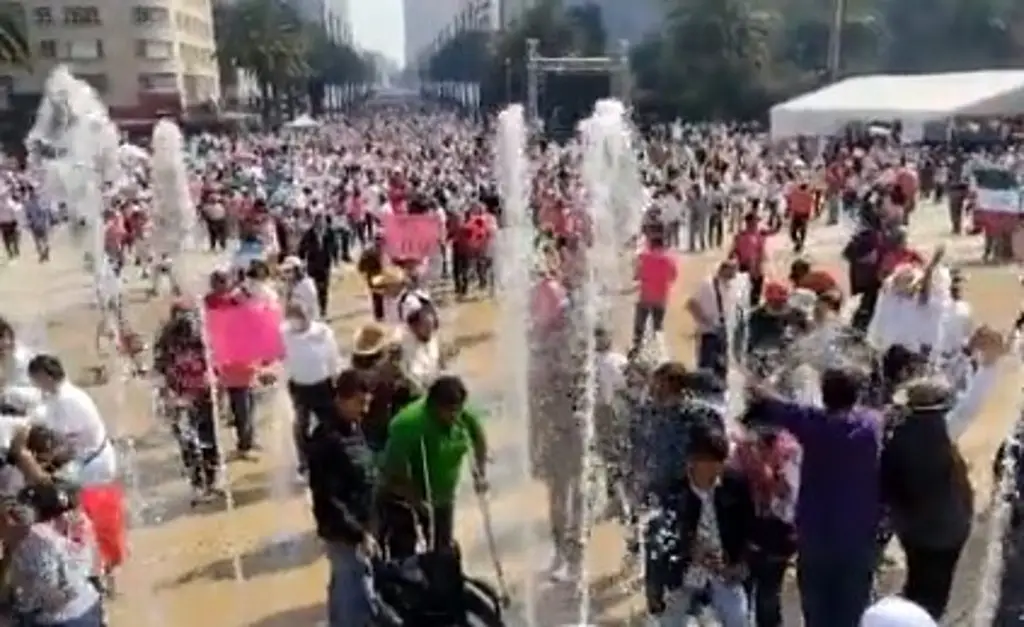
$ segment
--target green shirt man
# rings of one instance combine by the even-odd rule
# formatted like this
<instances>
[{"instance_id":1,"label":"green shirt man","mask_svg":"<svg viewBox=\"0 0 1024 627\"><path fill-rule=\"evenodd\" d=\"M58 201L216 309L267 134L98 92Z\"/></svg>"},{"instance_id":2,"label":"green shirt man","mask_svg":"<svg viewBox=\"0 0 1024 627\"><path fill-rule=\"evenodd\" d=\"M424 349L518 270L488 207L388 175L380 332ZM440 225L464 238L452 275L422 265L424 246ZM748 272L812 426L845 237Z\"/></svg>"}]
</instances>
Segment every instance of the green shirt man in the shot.
<instances>
[{"instance_id":1,"label":"green shirt man","mask_svg":"<svg viewBox=\"0 0 1024 627\"><path fill-rule=\"evenodd\" d=\"M475 473L483 473L487 452L487 448L479 414L465 405L465 387L457 377L445 376L435 381L426 396L407 405L390 422L383 463L386 485L391 491L416 503L429 502L436 506L454 505L466 453L473 452ZM482 475L478 474L476 478L482 481Z\"/></svg>"}]
</instances>

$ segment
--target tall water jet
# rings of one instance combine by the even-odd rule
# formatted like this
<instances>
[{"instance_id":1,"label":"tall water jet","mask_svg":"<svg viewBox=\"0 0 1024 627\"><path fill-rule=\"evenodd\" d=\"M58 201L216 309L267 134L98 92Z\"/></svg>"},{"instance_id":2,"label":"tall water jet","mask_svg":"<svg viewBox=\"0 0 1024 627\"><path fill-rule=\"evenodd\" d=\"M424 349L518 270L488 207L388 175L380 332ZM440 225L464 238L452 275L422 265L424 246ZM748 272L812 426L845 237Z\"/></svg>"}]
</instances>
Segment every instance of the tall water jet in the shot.
<instances>
[{"instance_id":1,"label":"tall water jet","mask_svg":"<svg viewBox=\"0 0 1024 627\"><path fill-rule=\"evenodd\" d=\"M499 114L496 143L495 170L503 212L503 227L498 233L496 262L498 266L499 344L502 355L504 390L501 400L501 412L504 419L513 421L520 426L516 443L516 456L521 482L531 482L530 436L529 409L531 405L529 383L530 353L530 324L531 264L527 261L533 259L534 227L528 205L529 173L526 152L527 131L523 106L515 103ZM527 568L524 584L525 621L528 627L537 627L536 581L531 568ZM523 526L522 546L527 552L527 563L532 564L531 554L538 541L530 525Z\"/></svg>"},{"instance_id":2,"label":"tall water jet","mask_svg":"<svg viewBox=\"0 0 1024 627\"><path fill-rule=\"evenodd\" d=\"M162 118L154 127L152 139L151 177L153 192L153 251L158 263L157 269L166 269L173 291L177 292L181 289L177 271L182 253L193 244L197 224L196 211L189 187L189 175L185 160L185 142L178 125L170 119ZM158 279L154 278L154 288ZM160 276L158 271L153 276Z\"/></svg>"},{"instance_id":3,"label":"tall water jet","mask_svg":"<svg viewBox=\"0 0 1024 627\"><path fill-rule=\"evenodd\" d=\"M1008 536L1014 505L1018 498L1018 452L1024 444L1021 440L1024 432L1024 394L1020 394L1013 410L1017 412L1012 430L1006 443L993 495L992 509L988 525L984 560L978 584L978 598L971 624L975 627L990 627L995 621L1000 609L1001 594L1004 589L1003 578L1006 568L1005 543L1009 541ZM1016 330L1011 344L1013 355L1019 361L1015 365L1020 369L1024 337Z\"/></svg>"},{"instance_id":4,"label":"tall water jet","mask_svg":"<svg viewBox=\"0 0 1024 627\"><path fill-rule=\"evenodd\" d=\"M97 286L103 286L110 275L103 267L103 227L104 193L110 185L121 178L118 155L118 131L101 99L90 85L72 76L65 66L57 66L47 80L36 120L26 139L29 162L43 170L43 193L55 202L64 203L71 219L76 243L84 248Z\"/></svg>"},{"instance_id":5,"label":"tall water jet","mask_svg":"<svg viewBox=\"0 0 1024 627\"><path fill-rule=\"evenodd\" d=\"M581 564L578 620L581 625L591 624L589 578L586 556L601 484L596 456L595 410L597 380L595 330L601 325L610 325L614 313L611 306L622 287L628 261L625 253L629 240L638 230L642 188L625 107L620 101L610 100L597 101L593 115L581 123L582 155L582 174L585 191L587 227L582 235L590 240L586 250L586 272L582 286L582 315L577 330L585 335L577 345L582 346L583 387L576 418L581 431L583 457L581 475L582 506L580 538Z\"/></svg>"}]
</instances>

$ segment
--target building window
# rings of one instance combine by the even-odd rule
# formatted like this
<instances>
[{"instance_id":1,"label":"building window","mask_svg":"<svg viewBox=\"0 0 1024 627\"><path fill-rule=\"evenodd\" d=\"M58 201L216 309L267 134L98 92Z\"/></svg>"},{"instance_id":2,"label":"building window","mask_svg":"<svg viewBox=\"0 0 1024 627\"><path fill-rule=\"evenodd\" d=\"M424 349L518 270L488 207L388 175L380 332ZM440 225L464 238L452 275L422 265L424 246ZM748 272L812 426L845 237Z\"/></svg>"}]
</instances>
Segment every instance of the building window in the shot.
<instances>
[{"instance_id":1,"label":"building window","mask_svg":"<svg viewBox=\"0 0 1024 627\"><path fill-rule=\"evenodd\" d=\"M76 77L87 83L95 89L100 94L106 93L109 89L109 80L106 74L99 73L95 74L89 73L76 73Z\"/></svg>"},{"instance_id":2,"label":"building window","mask_svg":"<svg viewBox=\"0 0 1024 627\"><path fill-rule=\"evenodd\" d=\"M135 6L133 9L133 20L136 25L165 25L169 23L170 13L168 9L161 7Z\"/></svg>"},{"instance_id":3,"label":"building window","mask_svg":"<svg viewBox=\"0 0 1024 627\"><path fill-rule=\"evenodd\" d=\"M142 73L138 75L138 87L140 91L172 92L178 90L178 78L176 74L172 72L164 72L160 73Z\"/></svg>"},{"instance_id":4,"label":"building window","mask_svg":"<svg viewBox=\"0 0 1024 627\"><path fill-rule=\"evenodd\" d=\"M41 6L33 9L33 14L36 25L43 26L49 26L53 24L53 14L52 9L48 6Z\"/></svg>"},{"instance_id":5,"label":"building window","mask_svg":"<svg viewBox=\"0 0 1024 627\"><path fill-rule=\"evenodd\" d=\"M58 44L57 40L51 39L44 39L39 42L39 54L41 59L55 59L58 55Z\"/></svg>"},{"instance_id":6,"label":"building window","mask_svg":"<svg viewBox=\"0 0 1024 627\"><path fill-rule=\"evenodd\" d=\"M91 40L75 40L64 42L62 52L62 58L73 61L87 61L101 59L104 57L103 41L98 39Z\"/></svg>"},{"instance_id":7,"label":"building window","mask_svg":"<svg viewBox=\"0 0 1024 627\"><path fill-rule=\"evenodd\" d=\"M95 6L70 6L63 9L63 20L66 25L83 26L89 26L98 25L102 24L99 8Z\"/></svg>"},{"instance_id":8,"label":"building window","mask_svg":"<svg viewBox=\"0 0 1024 627\"><path fill-rule=\"evenodd\" d=\"M173 43L165 41L151 40L136 40L135 45L135 51L136 57L151 60L168 60L172 59L174 50Z\"/></svg>"}]
</instances>

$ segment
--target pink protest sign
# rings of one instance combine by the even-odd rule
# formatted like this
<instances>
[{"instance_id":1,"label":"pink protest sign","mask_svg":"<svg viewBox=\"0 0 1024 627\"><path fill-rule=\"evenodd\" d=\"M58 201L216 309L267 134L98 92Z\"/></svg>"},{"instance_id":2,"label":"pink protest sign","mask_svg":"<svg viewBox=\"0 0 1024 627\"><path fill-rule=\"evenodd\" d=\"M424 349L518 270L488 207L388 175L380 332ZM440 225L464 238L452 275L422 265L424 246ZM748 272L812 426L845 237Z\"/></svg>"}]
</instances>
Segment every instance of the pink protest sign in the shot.
<instances>
[{"instance_id":1,"label":"pink protest sign","mask_svg":"<svg viewBox=\"0 0 1024 627\"><path fill-rule=\"evenodd\" d=\"M214 365L218 367L242 364L250 365L276 361L284 356L284 347L280 329L282 321L280 309L258 301L247 301L233 306L207 309L206 316L207 331L210 342Z\"/></svg>"},{"instance_id":2,"label":"pink protest sign","mask_svg":"<svg viewBox=\"0 0 1024 627\"><path fill-rule=\"evenodd\" d=\"M433 255L438 249L441 237L441 223L438 216L431 214L386 214L382 220L385 253L393 259L406 260L423 260Z\"/></svg>"}]
</instances>

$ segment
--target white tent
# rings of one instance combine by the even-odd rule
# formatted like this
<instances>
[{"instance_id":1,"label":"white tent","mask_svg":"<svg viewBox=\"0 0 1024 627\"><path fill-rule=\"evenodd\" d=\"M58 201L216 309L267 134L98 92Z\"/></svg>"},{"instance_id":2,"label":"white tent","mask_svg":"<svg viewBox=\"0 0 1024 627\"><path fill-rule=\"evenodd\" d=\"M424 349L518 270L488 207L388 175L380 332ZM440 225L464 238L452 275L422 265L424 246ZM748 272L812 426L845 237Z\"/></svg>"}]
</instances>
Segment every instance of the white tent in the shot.
<instances>
[{"instance_id":1,"label":"white tent","mask_svg":"<svg viewBox=\"0 0 1024 627\"><path fill-rule=\"evenodd\" d=\"M943 120L956 116L987 116L1016 115L1024 113L1024 70L988 70L984 71L914 75L875 75L850 78L776 105L770 110L770 130L773 140L802 136L828 136L836 134L851 122L900 121L906 137L919 137L924 123Z\"/></svg>"},{"instance_id":2,"label":"white tent","mask_svg":"<svg viewBox=\"0 0 1024 627\"><path fill-rule=\"evenodd\" d=\"M308 129L317 128L321 125L307 114L301 114L292 121L285 124L285 128L292 129Z\"/></svg>"}]
</instances>

